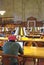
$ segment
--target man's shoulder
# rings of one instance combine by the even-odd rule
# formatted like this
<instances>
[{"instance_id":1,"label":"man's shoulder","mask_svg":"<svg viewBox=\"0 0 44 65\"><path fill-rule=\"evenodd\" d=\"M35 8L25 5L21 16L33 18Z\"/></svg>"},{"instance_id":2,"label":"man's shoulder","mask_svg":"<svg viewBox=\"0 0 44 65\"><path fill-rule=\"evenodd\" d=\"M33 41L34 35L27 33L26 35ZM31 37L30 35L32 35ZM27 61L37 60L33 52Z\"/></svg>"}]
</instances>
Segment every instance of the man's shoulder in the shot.
<instances>
[{"instance_id":1,"label":"man's shoulder","mask_svg":"<svg viewBox=\"0 0 44 65\"><path fill-rule=\"evenodd\" d=\"M17 45L19 45L19 43L17 42L14 43Z\"/></svg>"},{"instance_id":2,"label":"man's shoulder","mask_svg":"<svg viewBox=\"0 0 44 65\"><path fill-rule=\"evenodd\" d=\"M20 47L20 44L17 42L16 42L13 44Z\"/></svg>"}]
</instances>

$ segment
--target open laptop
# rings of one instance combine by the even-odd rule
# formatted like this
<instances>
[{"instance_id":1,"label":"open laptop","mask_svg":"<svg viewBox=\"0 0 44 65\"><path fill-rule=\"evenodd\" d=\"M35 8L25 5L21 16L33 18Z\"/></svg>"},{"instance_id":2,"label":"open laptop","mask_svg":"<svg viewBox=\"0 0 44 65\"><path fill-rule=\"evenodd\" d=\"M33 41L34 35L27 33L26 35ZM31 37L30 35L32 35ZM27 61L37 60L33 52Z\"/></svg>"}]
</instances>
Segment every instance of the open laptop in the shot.
<instances>
[{"instance_id":1,"label":"open laptop","mask_svg":"<svg viewBox=\"0 0 44 65\"><path fill-rule=\"evenodd\" d=\"M18 41L20 42L16 42L20 44L21 48L23 48L23 42L22 42Z\"/></svg>"}]
</instances>

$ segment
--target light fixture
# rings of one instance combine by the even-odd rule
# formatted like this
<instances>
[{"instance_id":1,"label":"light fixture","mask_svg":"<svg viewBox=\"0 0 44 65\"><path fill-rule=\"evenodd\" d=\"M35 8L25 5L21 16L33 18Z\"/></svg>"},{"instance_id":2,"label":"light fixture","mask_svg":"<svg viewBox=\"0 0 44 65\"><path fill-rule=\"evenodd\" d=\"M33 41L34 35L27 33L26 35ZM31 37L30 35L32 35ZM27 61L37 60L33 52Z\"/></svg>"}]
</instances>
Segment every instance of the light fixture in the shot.
<instances>
[{"instance_id":1,"label":"light fixture","mask_svg":"<svg viewBox=\"0 0 44 65\"><path fill-rule=\"evenodd\" d=\"M7 11L0 11L0 14L3 15L5 15L3 14Z\"/></svg>"}]
</instances>

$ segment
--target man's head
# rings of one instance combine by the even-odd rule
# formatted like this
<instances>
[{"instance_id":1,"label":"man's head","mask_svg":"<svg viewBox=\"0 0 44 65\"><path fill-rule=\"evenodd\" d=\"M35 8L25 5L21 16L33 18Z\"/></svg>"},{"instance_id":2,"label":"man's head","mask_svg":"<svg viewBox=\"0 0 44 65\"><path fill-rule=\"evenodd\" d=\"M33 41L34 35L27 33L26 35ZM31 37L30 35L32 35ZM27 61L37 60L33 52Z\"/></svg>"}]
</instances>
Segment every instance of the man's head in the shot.
<instances>
[{"instance_id":1,"label":"man's head","mask_svg":"<svg viewBox=\"0 0 44 65\"><path fill-rule=\"evenodd\" d=\"M8 38L9 40L14 41L16 40L16 36L12 35L11 34Z\"/></svg>"}]
</instances>

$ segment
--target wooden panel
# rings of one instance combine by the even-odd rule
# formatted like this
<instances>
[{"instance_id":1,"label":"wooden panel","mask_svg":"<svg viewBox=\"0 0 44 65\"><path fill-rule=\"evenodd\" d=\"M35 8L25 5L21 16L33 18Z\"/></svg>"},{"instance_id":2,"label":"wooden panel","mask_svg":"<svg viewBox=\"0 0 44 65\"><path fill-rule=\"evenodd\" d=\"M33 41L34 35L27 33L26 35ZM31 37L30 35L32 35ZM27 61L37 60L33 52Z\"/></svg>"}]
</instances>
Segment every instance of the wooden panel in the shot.
<instances>
[{"instance_id":1,"label":"wooden panel","mask_svg":"<svg viewBox=\"0 0 44 65\"><path fill-rule=\"evenodd\" d=\"M36 23L36 27L42 27L43 25L42 21L37 21Z\"/></svg>"},{"instance_id":2,"label":"wooden panel","mask_svg":"<svg viewBox=\"0 0 44 65\"><path fill-rule=\"evenodd\" d=\"M29 22L29 27L34 27L34 22Z\"/></svg>"}]
</instances>

